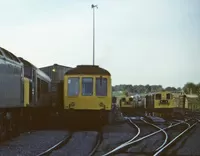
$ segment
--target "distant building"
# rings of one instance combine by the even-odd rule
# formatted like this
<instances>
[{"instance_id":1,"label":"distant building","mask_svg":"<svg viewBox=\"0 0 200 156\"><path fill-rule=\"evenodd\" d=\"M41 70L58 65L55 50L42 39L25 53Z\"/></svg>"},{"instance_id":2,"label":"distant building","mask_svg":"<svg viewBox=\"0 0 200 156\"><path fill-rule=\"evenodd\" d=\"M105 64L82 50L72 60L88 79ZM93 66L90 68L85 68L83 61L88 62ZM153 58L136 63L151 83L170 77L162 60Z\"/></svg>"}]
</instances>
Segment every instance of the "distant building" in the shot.
<instances>
[{"instance_id":1,"label":"distant building","mask_svg":"<svg viewBox=\"0 0 200 156\"><path fill-rule=\"evenodd\" d=\"M57 85L60 81L64 80L64 77L65 73L71 69L73 68L71 67L66 66L55 64L53 65L39 68L41 69L39 70L41 70L45 73L50 77L52 81L52 85L50 86L52 86L51 91L57 91Z\"/></svg>"}]
</instances>

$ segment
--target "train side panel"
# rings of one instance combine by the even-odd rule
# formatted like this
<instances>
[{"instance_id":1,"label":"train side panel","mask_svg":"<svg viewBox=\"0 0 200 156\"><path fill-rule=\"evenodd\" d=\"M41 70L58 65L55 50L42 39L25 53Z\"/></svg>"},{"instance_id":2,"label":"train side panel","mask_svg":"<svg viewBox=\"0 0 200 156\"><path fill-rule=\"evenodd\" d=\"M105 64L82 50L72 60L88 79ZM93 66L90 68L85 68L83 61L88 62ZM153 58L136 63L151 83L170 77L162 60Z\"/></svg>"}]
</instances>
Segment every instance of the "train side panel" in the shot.
<instances>
[{"instance_id":1,"label":"train side panel","mask_svg":"<svg viewBox=\"0 0 200 156\"><path fill-rule=\"evenodd\" d=\"M0 67L1 74L0 79L0 88L2 88L4 89L1 89L0 98L0 108L20 107L23 107L23 100L24 102L23 95L23 79L22 74L23 66L20 64L16 63L13 61L9 59L5 58L1 58Z\"/></svg>"}]
</instances>

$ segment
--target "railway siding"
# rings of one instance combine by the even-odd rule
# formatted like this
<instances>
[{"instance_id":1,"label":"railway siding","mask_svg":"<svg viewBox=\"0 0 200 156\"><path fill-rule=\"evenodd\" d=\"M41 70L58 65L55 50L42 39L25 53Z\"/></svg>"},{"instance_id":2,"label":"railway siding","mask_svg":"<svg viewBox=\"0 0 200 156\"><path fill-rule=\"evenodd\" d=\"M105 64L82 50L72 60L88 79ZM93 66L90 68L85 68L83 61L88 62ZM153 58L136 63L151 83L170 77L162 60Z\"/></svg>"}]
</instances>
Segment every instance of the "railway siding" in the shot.
<instances>
[{"instance_id":1,"label":"railway siding","mask_svg":"<svg viewBox=\"0 0 200 156\"><path fill-rule=\"evenodd\" d=\"M57 143L65 137L69 133L66 131L34 131L36 132L28 133L24 133L20 135L20 136L13 139L5 142L1 144L0 149L0 155L3 156L19 155L22 156L34 156L44 151L52 146Z\"/></svg>"}]
</instances>

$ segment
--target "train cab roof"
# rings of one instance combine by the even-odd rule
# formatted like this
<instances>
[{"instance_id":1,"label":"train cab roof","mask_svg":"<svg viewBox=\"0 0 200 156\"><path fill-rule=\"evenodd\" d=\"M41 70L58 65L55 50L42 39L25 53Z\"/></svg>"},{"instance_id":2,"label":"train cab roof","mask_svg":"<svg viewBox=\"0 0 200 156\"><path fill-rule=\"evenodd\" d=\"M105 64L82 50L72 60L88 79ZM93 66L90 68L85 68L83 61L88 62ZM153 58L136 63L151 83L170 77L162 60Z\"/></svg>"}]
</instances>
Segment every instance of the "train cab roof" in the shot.
<instances>
[{"instance_id":1,"label":"train cab roof","mask_svg":"<svg viewBox=\"0 0 200 156\"><path fill-rule=\"evenodd\" d=\"M37 67L32 64L28 61L22 58L23 57L18 57L20 60L24 65L24 66L28 66L36 69Z\"/></svg>"},{"instance_id":2,"label":"train cab roof","mask_svg":"<svg viewBox=\"0 0 200 156\"><path fill-rule=\"evenodd\" d=\"M67 75L104 75L109 76L111 75L107 70L96 65L77 65L76 67L71 69L64 74Z\"/></svg>"},{"instance_id":3,"label":"train cab roof","mask_svg":"<svg viewBox=\"0 0 200 156\"><path fill-rule=\"evenodd\" d=\"M9 59L19 64L23 65L23 64L19 58L9 51L1 47L0 48L0 56L2 56L4 58Z\"/></svg>"}]
</instances>

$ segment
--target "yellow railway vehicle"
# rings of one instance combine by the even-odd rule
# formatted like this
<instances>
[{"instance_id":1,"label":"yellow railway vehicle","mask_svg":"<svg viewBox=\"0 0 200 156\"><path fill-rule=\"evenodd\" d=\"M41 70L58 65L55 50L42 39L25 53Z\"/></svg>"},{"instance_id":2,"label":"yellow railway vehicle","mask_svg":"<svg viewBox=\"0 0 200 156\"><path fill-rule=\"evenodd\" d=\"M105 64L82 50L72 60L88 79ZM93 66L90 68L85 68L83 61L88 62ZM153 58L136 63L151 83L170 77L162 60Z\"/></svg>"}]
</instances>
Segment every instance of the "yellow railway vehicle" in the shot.
<instances>
[{"instance_id":1,"label":"yellow railway vehicle","mask_svg":"<svg viewBox=\"0 0 200 156\"><path fill-rule=\"evenodd\" d=\"M76 119L89 121L93 121L95 122L100 120L104 123L108 123L109 115L111 110L112 102L112 94L111 75L107 70L99 67L100 66L86 65L78 65L77 67L67 71L64 77L64 110L68 112L65 113L69 119Z\"/></svg>"},{"instance_id":2,"label":"yellow railway vehicle","mask_svg":"<svg viewBox=\"0 0 200 156\"><path fill-rule=\"evenodd\" d=\"M30 96L31 98L30 94L31 96L30 92L30 88L31 88L30 84L30 80L28 78L24 77L24 107L29 106L30 102Z\"/></svg>"},{"instance_id":3,"label":"yellow railway vehicle","mask_svg":"<svg viewBox=\"0 0 200 156\"><path fill-rule=\"evenodd\" d=\"M186 100L185 95L174 95L173 93L166 91L163 91L155 93L146 96L146 104L147 112L156 112L161 113L165 115L171 116L175 116L179 118L182 118L185 114L185 113L188 108L188 107L186 104Z\"/></svg>"},{"instance_id":4,"label":"yellow railway vehicle","mask_svg":"<svg viewBox=\"0 0 200 156\"><path fill-rule=\"evenodd\" d=\"M129 93L125 93L125 96L120 99L119 103L121 112L125 115L129 115L133 113L135 108L135 103L132 97L127 94Z\"/></svg>"}]
</instances>

